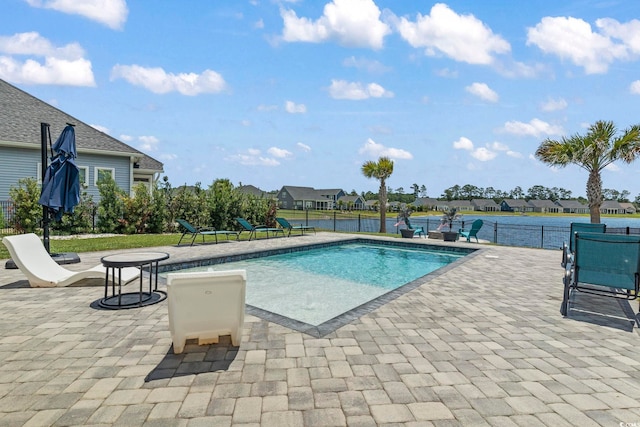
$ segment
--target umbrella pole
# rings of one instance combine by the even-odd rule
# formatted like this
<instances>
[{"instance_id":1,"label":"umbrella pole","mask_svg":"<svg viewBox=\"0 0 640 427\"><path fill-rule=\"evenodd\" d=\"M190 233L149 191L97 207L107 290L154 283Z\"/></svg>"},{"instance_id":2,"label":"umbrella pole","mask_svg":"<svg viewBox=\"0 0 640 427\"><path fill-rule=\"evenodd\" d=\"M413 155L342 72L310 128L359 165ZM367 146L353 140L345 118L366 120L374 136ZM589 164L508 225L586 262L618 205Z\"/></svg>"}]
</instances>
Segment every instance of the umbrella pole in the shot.
<instances>
[{"instance_id":1,"label":"umbrella pole","mask_svg":"<svg viewBox=\"0 0 640 427\"><path fill-rule=\"evenodd\" d=\"M47 137L49 130L49 124L41 122L41 160L42 164L41 171L41 180L43 186L44 184L45 175L48 164ZM43 206L43 243L47 253L51 254L50 253L49 218L49 212L47 206Z\"/></svg>"}]
</instances>

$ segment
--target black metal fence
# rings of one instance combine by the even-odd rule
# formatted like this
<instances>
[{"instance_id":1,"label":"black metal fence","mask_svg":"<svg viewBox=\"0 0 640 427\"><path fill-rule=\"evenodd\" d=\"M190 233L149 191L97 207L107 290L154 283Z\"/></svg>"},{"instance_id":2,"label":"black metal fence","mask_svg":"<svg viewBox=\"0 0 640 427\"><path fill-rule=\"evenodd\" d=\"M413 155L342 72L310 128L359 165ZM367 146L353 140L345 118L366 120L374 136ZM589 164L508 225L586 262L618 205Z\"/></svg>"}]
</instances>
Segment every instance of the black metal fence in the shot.
<instances>
[{"instance_id":1,"label":"black metal fence","mask_svg":"<svg viewBox=\"0 0 640 427\"><path fill-rule=\"evenodd\" d=\"M552 249L560 249L569 238L570 225L560 226L513 224L500 223L498 216L495 221L483 219L484 223L477 235L479 239L500 245ZM364 232L377 233L380 228L380 219L356 213L306 211L296 215L288 216L289 221L313 226L317 229L321 229L339 232ZM412 217L411 223L413 227L421 227L425 230L437 230L441 223L440 217ZM607 233L624 234L640 234L640 228L628 227L607 227ZM396 225L397 221L393 213L386 220L386 232L400 234L400 230L404 225ZM453 230L471 226L472 220L455 220L452 225Z\"/></svg>"},{"instance_id":2,"label":"black metal fence","mask_svg":"<svg viewBox=\"0 0 640 427\"><path fill-rule=\"evenodd\" d=\"M527 247L549 249L558 249L562 247L563 243L568 241L571 226L550 226L500 223L498 216L495 221L483 219L484 223L478 234L478 238L498 245ZM286 215L290 222L295 222L313 226L317 229L339 232L364 232L377 233L380 228L380 220L375 216L335 211L302 211ZM0 201L0 206L4 220L4 225L0 227L0 234L15 234L12 226L14 214L13 206L10 201ZM435 230L439 227L441 222L439 217L418 217L412 217L411 223L415 227L422 227L426 230ZM388 233L400 234L400 229L404 227L397 225L395 214L389 213L386 222L386 229ZM607 227L607 233L626 234L640 234L640 227ZM453 222L453 231L461 228L470 227L472 220L458 220ZM95 225L95 216L93 223Z\"/></svg>"}]
</instances>

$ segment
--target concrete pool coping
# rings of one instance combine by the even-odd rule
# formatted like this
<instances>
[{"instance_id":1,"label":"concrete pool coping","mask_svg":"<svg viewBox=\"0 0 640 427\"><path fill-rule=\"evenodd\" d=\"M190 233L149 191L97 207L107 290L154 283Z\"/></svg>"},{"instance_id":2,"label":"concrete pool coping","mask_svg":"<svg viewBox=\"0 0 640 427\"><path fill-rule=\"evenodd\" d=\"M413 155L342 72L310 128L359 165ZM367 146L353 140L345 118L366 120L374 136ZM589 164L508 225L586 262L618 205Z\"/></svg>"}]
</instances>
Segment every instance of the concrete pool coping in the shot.
<instances>
[{"instance_id":1,"label":"concrete pool coping","mask_svg":"<svg viewBox=\"0 0 640 427\"><path fill-rule=\"evenodd\" d=\"M18 270L0 270L0 425L269 425L286 426L355 425L615 425L640 421L640 335L628 308L637 313L637 302L627 303L581 295L576 296L569 319L558 315L562 293L559 251L456 242L451 244L482 249L471 259L353 321L320 339L247 314L241 347L224 342L207 346L188 345L182 355L172 355L165 302L137 310L108 312L91 309L90 304L103 294L102 280L87 281L84 286L65 288L30 288ZM172 260L351 238L348 234L319 233L309 236L183 247L154 248L170 253ZM79 254L82 262L68 268L81 270L99 263L100 257L112 252ZM446 243L421 239L430 244Z\"/></svg>"},{"instance_id":2,"label":"concrete pool coping","mask_svg":"<svg viewBox=\"0 0 640 427\"><path fill-rule=\"evenodd\" d=\"M359 304L335 317L318 325L311 324L248 304L246 306L247 313L309 335L318 338L322 337L410 291L427 283L434 278L477 253L479 249L459 246L431 245L423 239L419 240L395 239L380 239L364 237L358 237L338 241L318 243L309 242L305 245L298 245L255 251L247 251L231 255L227 254L214 257L197 258L186 261L167 262L159 269L160 273L179 271L196 267L203 267L279 255L351 244L357 244L382 245L400 248L430 250L464 255L460 259L416 279L404 284L366 302Z\"/></svg>"}]
</instances>

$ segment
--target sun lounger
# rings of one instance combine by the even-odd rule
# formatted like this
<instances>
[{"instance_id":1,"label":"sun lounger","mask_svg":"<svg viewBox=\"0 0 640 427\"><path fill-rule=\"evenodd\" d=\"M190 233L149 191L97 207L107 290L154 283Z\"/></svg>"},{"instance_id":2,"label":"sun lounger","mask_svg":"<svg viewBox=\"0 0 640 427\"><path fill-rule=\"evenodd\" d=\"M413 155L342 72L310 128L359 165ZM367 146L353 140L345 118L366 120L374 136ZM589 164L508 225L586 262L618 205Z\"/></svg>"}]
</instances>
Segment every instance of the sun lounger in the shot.
<instances>
[{"instance_id":1,"label":"sun lounger","mask_svg":"<svg viewBox=\"0 0 640 427\"><path fill-rule=\"evenodd\" d=\"M284 230L288 230L288 236L290 236L291 232L295 230L301 231L301 234L304 235L305 231L312 231L316 234L315 227L299 224L292 224L286 219L281 217L277 217L276 220L282 227Z\"/></svg>"},{"instance_id":2,"label":"sun lounger","mask_svg":"<svg viewBox=\"0 0 640 427\"><path fill-rule=\"evenodd\" d=\"M570 225L570 237L568 243L566 241L563 245L563 252L561 264L562 267L566 267L567 263L573 262L573 258L575 243L575 234L578 232L588 232L605 233L606 229L606 225L599 223L594 224L592 223L588 223L572 222Z\"/></svg>"},{"instance_id":3,"label":"sun lounger","mask_svg":"<svg viewBox=\"0 0 640 427\"><path fill-rule=\"evenodd\" d=\"M56 263L45 249L39 237L32 233L19 235L7 236L2 239L16 265L27 278L31 287L62 287L71 285L83 279L92 278L99 278L104 279L106 275L106 267L98 265L90 269L81 271L72 271L62 267ZM121 278L123 285L140 276L139 268L129 267L121 269Z\"/></svg>"},{"instance_id":4,"label":"sun lounger","mask_svg":"<svg viewBox=\"0 0 640 427\"><path fill-rule=\"evenodd\" d=\"M253 225L249 223L246 219L242 218L236 218L236 219L243 229L240 233L243 231L249 231L249 241L254 237L258 238L257 237L257 233L262 232L266 233L266 237L269 238L269 233L271 232L273 236L279 233L284 237L284 230L281 228L276 228L268 227L265 225Z\"/></svg>"},{"instance_id":5,"label":"sun lounger","mask_svg":"<svg viewBox=\"0 0 640 427\"><path fill-rule=\"evenodd\" d=\"M602 233L576 232L575 237L575 250L572 263L568 263L565 272L563 301L561 307L561 315L566 316L568 312L570 294L572 290L584 292L602 296L615 297L631 300L638 298L640 289L640 236L625 235Z\"/></svg>"},{"instance_id":6,"label":"sun lounger","mask_svg":"<svg viewBox=\"0 0 640 427\"><path fill-rule=\"evenodd\" d=\"M230 235L236 236L236 241L239 237L240 232L235 231L221 230L217 230L213 228L202 228L196 227L191 224L187 221L182 219L175 220L185 229L178 243L179 246L181 242L185 235L189 235L192 237L191 246L193 245L197 236L202 236L202 241L204 244L204 236L214 236L216 244L218 243L218 235L225 235L228 241Z\"/></svg>"}]
</instances>

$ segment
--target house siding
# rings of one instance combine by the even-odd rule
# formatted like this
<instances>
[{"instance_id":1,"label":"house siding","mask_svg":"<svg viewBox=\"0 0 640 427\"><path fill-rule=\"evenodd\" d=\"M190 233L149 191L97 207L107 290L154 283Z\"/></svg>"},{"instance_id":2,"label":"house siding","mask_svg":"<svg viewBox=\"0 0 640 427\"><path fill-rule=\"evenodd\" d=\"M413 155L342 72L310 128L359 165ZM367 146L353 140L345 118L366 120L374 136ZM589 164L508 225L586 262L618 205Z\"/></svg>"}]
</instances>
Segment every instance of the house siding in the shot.
<instances>
[{"instance_id":1,"label":"house siding","mask_svg":"<svg viewBox=\"0 0 640 427\"><path fill-rule=\"evenodd\" d=\"M18 180L25 178L34 178L40 181L38 164L41 163L41 150L27 149L12 147L0 147L0 200L8 200L10 188L18 186ZM95 201L99 200L99 191L95 183L95 167L115 169L115 180L117 185L129 195L132 189L130 185L131 164L128 157L110 156L104 156L80 153L75 163L80 167L87 167L89 176L88 185L86 192L93 197Z\"/></svg>"},{"instance_id":2,"label":"house siding","mask_svg":"<svg viewBox=\"0 0 640 427\"><path fill-rule=\"evenodd\" d=\"M18 181L23 178L37 178L38 168L38 164L41 160L39 151L34 150L10 147L0 147L0 200L8 200L10 187L18 187Z\"/></svg>"}]
</instances>

